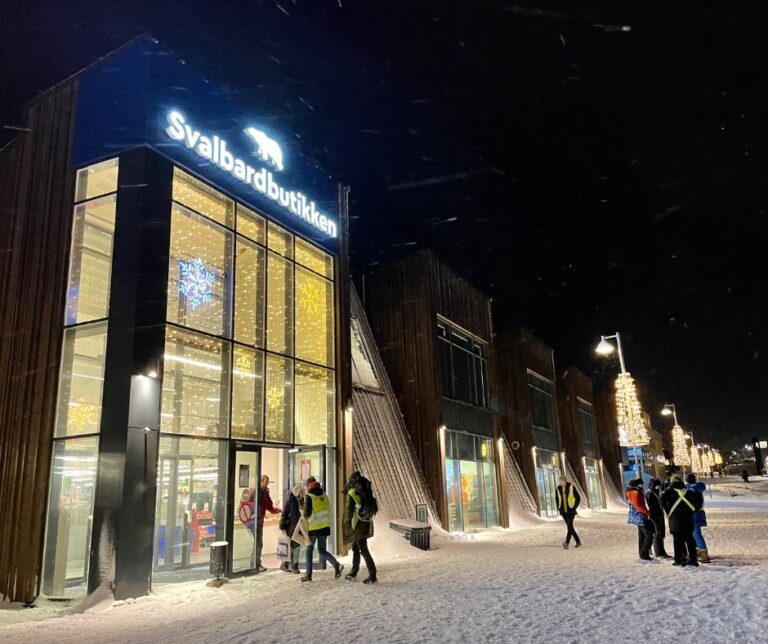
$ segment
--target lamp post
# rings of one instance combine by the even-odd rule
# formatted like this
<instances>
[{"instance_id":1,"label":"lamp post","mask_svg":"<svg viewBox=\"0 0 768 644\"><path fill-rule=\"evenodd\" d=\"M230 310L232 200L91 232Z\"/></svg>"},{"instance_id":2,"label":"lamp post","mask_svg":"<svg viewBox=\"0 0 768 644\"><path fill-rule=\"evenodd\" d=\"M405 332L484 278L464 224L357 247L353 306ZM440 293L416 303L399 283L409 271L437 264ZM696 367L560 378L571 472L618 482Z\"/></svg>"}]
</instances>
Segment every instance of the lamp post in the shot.
<instances>
[{"instance_id":1,"label":"lamp post","mask_svg":"<svg viewBox=\"0 0 768 644\"><path fill-rule=\"evenodd\" d=\"M663 407L660 413L664 416L673 416L673 451L678 446L677 452L674 456L676 463L680 465L682 469L683 479L685 479L685 471L686 459L691 458L687 454L687 446L685 442L685 436L682 432L682 428L680 427L676 413L676 407L674 403L666 403ZM682 446L677 445L681 437L683 444ZM685 453L679 453L681 447ZM681 462L677 463L678 458Z\"/></svg>"},{"instance_id":2,"label":"lamp post","mask_svg":"<svg viewBox=\"0 0 768 644\"><path fill-rule=\"evenodd\" d=\"M601 356L608 356L617 350L621 371L620 382L627 387L632 387L634 397L634 401L627 401L630 405L635 404L638 409L626 409L632 420L630 424L635 425L639 422L643 422L641 410L634 391L634 387L626 367L620 335L618 332L613 335L605 336L601 336L601 340L595 348L595 352ZM638 428L635 426L625 428L629 439L633 448L636 470L641 480L643 476L643 466L642 461L638 454L638 444L637 440ZM617 346L615 346L608 340L615 340ZM622 395L626 392L622 390Z\"/></svg>"}]
</instances>

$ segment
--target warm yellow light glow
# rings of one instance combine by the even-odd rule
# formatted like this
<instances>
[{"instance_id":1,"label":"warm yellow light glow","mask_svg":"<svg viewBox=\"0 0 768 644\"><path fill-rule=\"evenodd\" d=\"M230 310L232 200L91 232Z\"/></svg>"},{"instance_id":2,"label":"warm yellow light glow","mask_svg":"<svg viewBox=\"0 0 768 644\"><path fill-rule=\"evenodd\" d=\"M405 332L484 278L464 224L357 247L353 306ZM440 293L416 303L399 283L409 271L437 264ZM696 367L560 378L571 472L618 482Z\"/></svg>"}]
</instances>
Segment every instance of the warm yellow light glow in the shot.
<instances>
[{"instance_id":1,"label":"warm yellow light glow","mask_svg":"<svg viewBox=\"0 0 768 644\"><path fill-rule=\"evenodd\" d=\"M661 415L665 416L669 416L673 413L671 409L667 407L664 407L661 411Z\"/></svg>"},{"instance_id":2,"label":"warm yellow light glow","mask_svg":"<svg viewBox=\"0 0 768 644\"><path fill-rule=\"evenodd\" d=\"M615 347L609 342L604 338L602 338L599 344L595 347L595 352L600 355L610 355L615 351Z\"/></svg>"},{"instance_id":3,"label":"warm yellow light glow","mask_svg":"<svg viewBox=\"0 0 768 644\"><path fill-rule=\"evenodd\" d=\"M639 401L634 380L629 373L621 373L616 380L616 401L617 419L619 434L619 441L621 446L642 446L650 443L650 438L642 408Z\"/></svg>"},{"instance_id":4,"label":"warm yellow light glow","mask_svg":"<svg viewBox=\"0 0 768 644\"><path fill-rule=\"evenodd\" d=\"M691 468L694 473L702 473L702 464L698 449L695 445L691 445L690 456Z\"/></svg>"},{"instance_id":5,"label":"warm yellow light glow","mask_svg":"<svg viewBox=\"0 0 768 644\"><path fill-rule=\"evenodd\" d=\"M672 436L673 458L675 465L683 467L684 466L690 466L691 462L690 455L688 451L685 435L681 426L679 425L674 425L672 429Z\"/></svg>"}]
</instances>

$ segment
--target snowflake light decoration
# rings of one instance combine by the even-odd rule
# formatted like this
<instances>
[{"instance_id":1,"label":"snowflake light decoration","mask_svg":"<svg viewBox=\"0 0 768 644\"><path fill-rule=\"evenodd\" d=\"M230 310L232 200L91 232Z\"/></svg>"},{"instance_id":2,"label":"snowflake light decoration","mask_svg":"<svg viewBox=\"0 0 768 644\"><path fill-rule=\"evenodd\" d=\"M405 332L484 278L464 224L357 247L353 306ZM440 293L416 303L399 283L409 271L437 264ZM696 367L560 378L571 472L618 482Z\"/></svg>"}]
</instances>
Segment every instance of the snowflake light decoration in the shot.
<instances>
[{"instance_id":1,"label":"snowflake light decoration","mask_svg":"<svg viewBox=\"0 0 768 644\"><path fill-rule=\"evenodd\" d=\"M267 391L266 398L267 405L270 411L275 411L282 406L283 402L283 395L281 391L278 387L274 386Z\"/></svg>"},{"instance_id":2,"label":"snowflake light decoration","mask_svg":"<svg viewBox=\"0 0 768 644\"><path fill-rule=\"evenodd\" d=\"M197 258L191 261L179 260L180 277L179 282L179 292L184 295L187 303L193 310L204 304L210 303L213 299L213 291L215 276L213 272L207 269L201 258Z\"/></svg>"},{"instance_id":3,"label":"snowflake light decoration","mask_svg":"<svg viewBox=\"0 0 768 644\"><path fill-rule=\"evenodd\" d=\"M298 290L298 302L301 309L303 318L313 318L319 315L322 309L324 302L324 295L319 286L314 284L304 283L300 283Z\"/></svg>"}]
</instances>

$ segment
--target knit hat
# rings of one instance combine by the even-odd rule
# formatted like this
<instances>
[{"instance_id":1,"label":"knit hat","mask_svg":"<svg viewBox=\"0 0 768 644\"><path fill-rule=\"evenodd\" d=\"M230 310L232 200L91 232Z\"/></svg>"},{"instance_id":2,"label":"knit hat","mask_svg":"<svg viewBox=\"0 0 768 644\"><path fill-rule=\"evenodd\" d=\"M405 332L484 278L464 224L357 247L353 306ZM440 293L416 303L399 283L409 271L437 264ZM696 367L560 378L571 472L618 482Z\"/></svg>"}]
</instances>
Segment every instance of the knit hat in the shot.
<instances>
[{"instance_id":1,"label":"knit hat","mask_svg":"<svg viewBox=\"0 0 768 644\"><path fill-rule=\"evenodd\" d=\"M314 480L308 484L307 488L308 492L309 490L313 490L321 487L320 483L315 480Z\"/></svg>"},{"instance_id":2,"label":"knit hat","mask_svg":"<svg viewBox=\"0 0 768 644\"><path fill-rule=\"evenodd\" d=\"M670 480L671 482L678 481L682 481L681 476L676 474L672 476Z\"/></svg>"}]
</instances>

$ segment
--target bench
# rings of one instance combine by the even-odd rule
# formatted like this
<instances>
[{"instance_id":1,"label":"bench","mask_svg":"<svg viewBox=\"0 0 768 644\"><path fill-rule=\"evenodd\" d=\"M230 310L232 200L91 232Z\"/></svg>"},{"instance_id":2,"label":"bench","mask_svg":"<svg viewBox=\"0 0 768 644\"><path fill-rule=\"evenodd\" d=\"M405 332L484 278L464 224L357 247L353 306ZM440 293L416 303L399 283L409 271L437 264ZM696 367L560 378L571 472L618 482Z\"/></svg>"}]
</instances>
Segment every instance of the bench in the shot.
<instances>
[{"instance_id":1,"label":"bench","mask_svg":"<svg viewBox=\"0 0 768 644\"><path fill-rule=\"evenodd\" d=\"M423 550L430 550L430 535L431 529L430 524L412 520L402 519L390 521L389 527L393 530L403 535L403 537L409 541L410 545Z\"/></svg>"}]
</instances>

